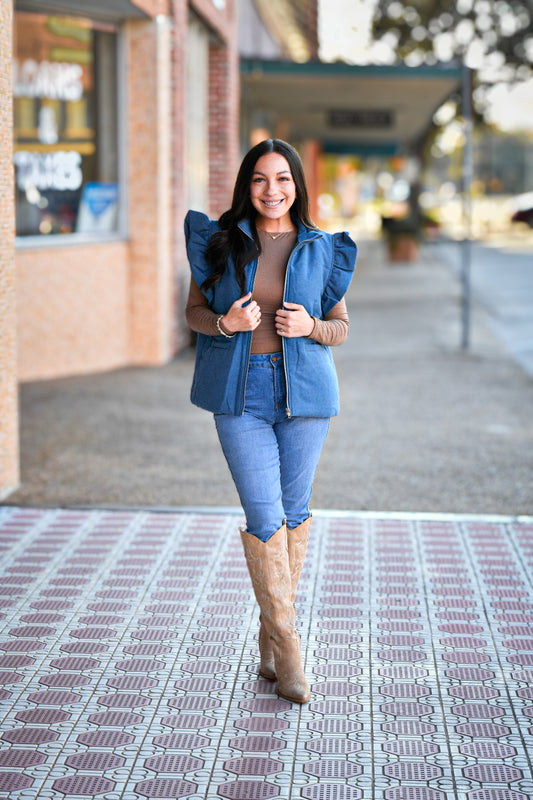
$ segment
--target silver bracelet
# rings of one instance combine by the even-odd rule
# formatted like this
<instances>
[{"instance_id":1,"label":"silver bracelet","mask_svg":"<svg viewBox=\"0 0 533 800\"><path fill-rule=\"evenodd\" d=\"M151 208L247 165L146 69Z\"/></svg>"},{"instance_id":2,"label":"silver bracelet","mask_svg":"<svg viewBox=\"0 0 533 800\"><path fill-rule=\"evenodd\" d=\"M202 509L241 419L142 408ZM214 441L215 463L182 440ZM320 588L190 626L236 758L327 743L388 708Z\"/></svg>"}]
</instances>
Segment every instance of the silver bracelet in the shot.
<instances>
[{"instance_id":1,"label":"silver bracelet","mask_svg":"<svg viewBox=\"0 0 533 800\"><path fill-rule=\"evenodd\" d=\"M216 322L216 326L218 331L220 335L224 336L226 338L233 338L236 334L236 332L235 332L231 334L226 333L222 328L220 324L220 322L224 314L222 314L217 317Z\"/></svg>"}]
</instances>

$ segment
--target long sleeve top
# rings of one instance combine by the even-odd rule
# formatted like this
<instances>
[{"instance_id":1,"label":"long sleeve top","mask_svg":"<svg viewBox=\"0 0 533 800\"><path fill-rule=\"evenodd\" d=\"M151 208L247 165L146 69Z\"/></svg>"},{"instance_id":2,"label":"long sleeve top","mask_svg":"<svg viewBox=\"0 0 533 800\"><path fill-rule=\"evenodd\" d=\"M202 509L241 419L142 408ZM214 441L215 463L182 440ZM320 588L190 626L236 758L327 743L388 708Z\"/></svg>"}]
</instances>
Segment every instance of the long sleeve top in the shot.
<instances>
[{"instance_id":1,"label":"long sleeve top","mask_svg":"<svg viewBox=\"0 0 533 800\"><path fill-rule=\"evenodd\" d=\"M281 338L277 333L275 326L275 315L277 310L282 307L285 275L288 260L296 240L296 232L273 239L260 230L261 251L254 285L253 296L261 309L261 323L253 332L251 353L267 353L281 350ZM343 344L349 332L349 318L344 297L331 310L323 320L313 316L314 328L308 336L323 345L332 346ZM192 277L186 311L187 322L194 331L208 335L219 336L216 321L219 315L210 309L208 301Z\"/></svg>"}]
</instances>

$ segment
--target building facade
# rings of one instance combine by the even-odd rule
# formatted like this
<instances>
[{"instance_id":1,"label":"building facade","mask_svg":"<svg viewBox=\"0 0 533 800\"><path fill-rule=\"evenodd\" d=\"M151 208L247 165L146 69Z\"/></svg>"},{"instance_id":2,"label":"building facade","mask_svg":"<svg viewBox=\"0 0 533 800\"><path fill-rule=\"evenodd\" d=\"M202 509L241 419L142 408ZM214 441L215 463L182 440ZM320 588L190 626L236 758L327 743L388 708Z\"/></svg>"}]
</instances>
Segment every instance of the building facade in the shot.
<instances>
[{"instance_id":1,"label":"building facade","mask_svg":"<svg viewBox=\"0 0 533 800\"><path fill-rule=\"evenodd\" d=\"M11 73L12 11L11 4L3 0L0 4L0 497L18 484L19 478L18 417L16 315L14 229L13 186L12 94Z\"/></svg>"},{"instance_id":2,"label":"building facade","mask_svg":"<svg viewBox=\"0 0 533 800\"><path fill-rule=\"evenodd\" d=\"M239 155L239 79L236 0L16 0L0 0L0 113L2 145L0 156L0 194L2 234L0 244L0 498L10 492L19 482L18 449L17 383L129 366L163 364L190 341L183 314L189 279L182 232L184 215L189 206L217 216L229 202Z\"/></svg>"}]
</instances>

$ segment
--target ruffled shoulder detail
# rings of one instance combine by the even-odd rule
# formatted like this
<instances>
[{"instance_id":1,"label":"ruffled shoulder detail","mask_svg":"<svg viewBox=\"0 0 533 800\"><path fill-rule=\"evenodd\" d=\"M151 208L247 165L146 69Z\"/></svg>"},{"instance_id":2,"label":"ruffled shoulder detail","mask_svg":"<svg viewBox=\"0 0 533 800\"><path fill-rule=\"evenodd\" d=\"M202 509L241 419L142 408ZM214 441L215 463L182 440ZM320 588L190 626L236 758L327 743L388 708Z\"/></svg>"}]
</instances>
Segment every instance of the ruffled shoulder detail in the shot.
<instances>
[{"instance_id":1,"label":"ruffled shoulder detail","mask_svg":"<svg viewBox=\"0 0 533 800\"><path fill-rule=\"evenodd\" d=\"M350 284L355 269L357 253L357 246L347 232L337 233L332 235L333 245L332 266L330 274L323 297L322 309L324 316L343 298Z\"/></svg>"},{"instance_id":2,"label":"ruffled shoulder detail","mask_svg":"<svg viewBox=\"0 0 533 800\"><path fill-rule=\"evenodd\" d=\"M212 234L220 229L216 220L212 220L205 214L201 212L190 210L185 217L184 226L187 254L193 278L199 287L211 273L211 267L205 262L205 252Z\"/></svg>"}]
</instances>

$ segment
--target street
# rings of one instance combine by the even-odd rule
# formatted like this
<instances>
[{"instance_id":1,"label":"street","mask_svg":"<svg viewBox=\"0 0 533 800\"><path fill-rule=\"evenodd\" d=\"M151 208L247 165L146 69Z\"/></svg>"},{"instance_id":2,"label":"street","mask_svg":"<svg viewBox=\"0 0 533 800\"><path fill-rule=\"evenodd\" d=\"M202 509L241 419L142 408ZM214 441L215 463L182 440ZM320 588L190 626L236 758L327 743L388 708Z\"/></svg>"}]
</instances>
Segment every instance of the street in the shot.
<instances>
[{"instance_id":1,"label":"street","mask_svg":"<svg viewBox=\"0 0 533 800\"><path fill-rule=\"evenodd\" d=\"M494 332L506 346L514 359L531 375L533 375L533 250L526 242L522 245L509 242L501 245L492 245L477 243L472 244L471 282L474 299L480 302L488 311L490 325ZM461 268L461 243L448 243L439 246L439 250L459 276Z\"/></svg>"}]
</instances>

